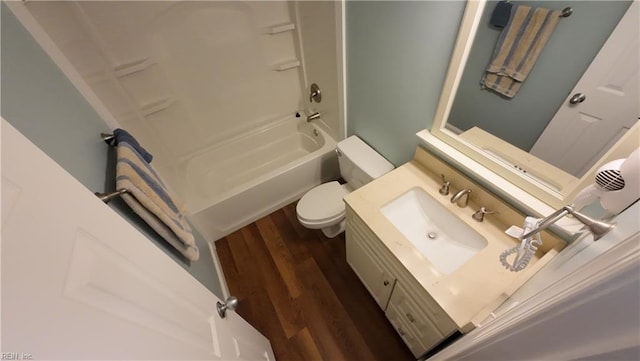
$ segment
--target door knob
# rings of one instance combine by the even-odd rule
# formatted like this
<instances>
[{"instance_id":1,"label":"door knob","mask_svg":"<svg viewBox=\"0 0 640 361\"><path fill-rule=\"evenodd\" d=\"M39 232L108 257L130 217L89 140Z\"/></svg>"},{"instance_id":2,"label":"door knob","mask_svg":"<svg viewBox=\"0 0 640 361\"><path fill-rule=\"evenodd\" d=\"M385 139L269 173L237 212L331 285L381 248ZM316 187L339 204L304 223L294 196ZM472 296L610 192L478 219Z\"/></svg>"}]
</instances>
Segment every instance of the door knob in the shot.
<instances>
[{"instance_id":1,"label":"door knob","mask_svg":"<svg viewBox=\"0 0 640 361\"><path fill-rule=\"evenodd\" d=\"M570 98L569 103L572 104L576 104L581 103L586 99L586 95L582 93L576 93Z\"/></svg>"},{"instance_id":2,"label":"door knob","mask_svg":"<svg viewBox=\"0 0 640 361\"><path fill-rule=\"evenodd\" d=\"M224 304L218 301L216 305L218 314L219 314L221 318L225 318L227 309L232 311L236 309L239 302L237 298L238 297L231 296L226 299L226 300Z\"/></svg>"}]
</instances>

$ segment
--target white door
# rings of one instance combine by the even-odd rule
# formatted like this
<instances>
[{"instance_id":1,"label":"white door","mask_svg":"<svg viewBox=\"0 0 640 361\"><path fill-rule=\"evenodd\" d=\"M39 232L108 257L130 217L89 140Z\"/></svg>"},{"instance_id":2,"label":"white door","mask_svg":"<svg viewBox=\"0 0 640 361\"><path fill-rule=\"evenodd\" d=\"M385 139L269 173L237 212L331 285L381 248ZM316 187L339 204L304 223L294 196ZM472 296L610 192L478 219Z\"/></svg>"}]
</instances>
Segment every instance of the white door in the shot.
<instances>
[{"instance_id":1,"label":"white door","mask_svg":"<svg viewBox=\"0 0 640 361\"><path fill-rule=\"evenodd\" d=\"M530 153L580 178L594 163L605 152L629 129L637 122L640 114L639 105L639 41L639 3L634 1L599 53L532 148ZM584 94L585 100L571 105L570 99L580 93Z\"/></svg>"},{"instance_id":2,"label":"white door","mask_svg":"<svg viewBox=\"0 0 640 361\"><path fill-rule=\"evenodd\" d=\"M1 348L3 358L24 359L144 359L275 360L269 341L235 313L230 311L223 320L216 313L217 298L122 218L2 119L2 243Z\"/></svg>"}]
</instances>

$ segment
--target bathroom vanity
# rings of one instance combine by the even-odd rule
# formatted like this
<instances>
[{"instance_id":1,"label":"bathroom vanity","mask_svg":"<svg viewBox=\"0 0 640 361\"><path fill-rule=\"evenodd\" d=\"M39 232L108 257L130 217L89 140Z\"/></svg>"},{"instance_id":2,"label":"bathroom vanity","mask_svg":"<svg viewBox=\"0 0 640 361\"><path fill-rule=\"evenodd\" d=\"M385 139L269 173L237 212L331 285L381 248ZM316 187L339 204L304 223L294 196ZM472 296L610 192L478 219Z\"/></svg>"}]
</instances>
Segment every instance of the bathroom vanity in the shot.
<instances>
[{"instance_id":1,"label":"bathroom vanity","mask_svg":"<svg viewBox=\"0 0 640 361\"><path fill-rule=\"evenodd\" d=\"M543 243L527 268L520 272L510 272L499 262L500 253L519 244L518 240L503 233L511 224L522 226L523 215L419 146L413 160L346 196L346 245L347 261L364 284L417 359L456 333L467 333L479 325L499 305L564 247L565 243L549 233L542 233ZM404 200L420 196L429 198L423 211L427 217L434 213L448 213L443 227L435 227L436 231L425 234L423 240L412 239L412 217L417 217L415 209L408 207L405 222L389 215L389 207L401 207ZM453 234L463 228L471 230L455 237L479 236L482 242L470 244L465 240L446 240L452 248L448 251L440 245L431 249L422 247L418 242L436 242L447 233ZM469 204L464 208L450 202L451 195L462 189L470 189ZM471 217L481 206L497 213L485 215L484 221L478 222ZM451 183L451 193L445 196L439 193L442 183L442 176ZM456 264L447 268L447 259Z\"/></svg>"}]
</instances>

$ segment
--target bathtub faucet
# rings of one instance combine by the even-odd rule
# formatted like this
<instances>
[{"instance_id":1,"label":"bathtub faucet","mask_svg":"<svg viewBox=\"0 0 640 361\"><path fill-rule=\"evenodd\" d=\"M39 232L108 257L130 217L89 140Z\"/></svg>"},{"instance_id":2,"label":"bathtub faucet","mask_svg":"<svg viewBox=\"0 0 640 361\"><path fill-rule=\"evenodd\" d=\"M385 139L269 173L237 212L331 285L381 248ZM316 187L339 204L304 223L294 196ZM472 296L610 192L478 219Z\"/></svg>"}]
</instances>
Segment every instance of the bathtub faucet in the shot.
<instances>
[{"instance_id":1,"label":"bathtub faucet","mask_svg":"<svg viewBox=\"0 0 640 361\"><path fill-rule=\"evenodd\" d=\"M315 112L307 116L307 122L311 122L313 120L319 119L321 116L322 115L318 112Z\"/></svg>"}]
</instances>

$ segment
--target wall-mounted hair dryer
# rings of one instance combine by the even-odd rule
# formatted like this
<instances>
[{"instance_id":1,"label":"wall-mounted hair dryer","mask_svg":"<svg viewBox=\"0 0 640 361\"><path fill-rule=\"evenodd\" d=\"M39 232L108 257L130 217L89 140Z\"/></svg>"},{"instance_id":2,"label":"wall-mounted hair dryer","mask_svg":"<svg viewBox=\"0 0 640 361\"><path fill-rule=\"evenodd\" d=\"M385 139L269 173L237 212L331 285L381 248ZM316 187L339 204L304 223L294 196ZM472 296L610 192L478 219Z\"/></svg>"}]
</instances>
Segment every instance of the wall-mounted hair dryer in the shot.
<instances>
[{"instance_id":1,"label":"wall-mounted hair dryer","mask_svg":"<svg viewBox=\"0 0 640 361\"><path fill-rule=\"evenodd\" d=\"M572 205L574 209L579 210L584 207L599 199L601 205L607 212L609 216L617 215L640 198L640 148L638 148L625 159L619 159L609 162L598 169L595 178L595 184L584 188L576 197Z\"/></svg>"},{"instance_id":2,"label":"wall-mounted hair dryer","mask_svg":"<svg viewBox=\"0 0 640 361\"><path fill-rule=\"evenodd\" d=\"M510 271L517 272L526 268L537 249L542 243L539 233L564 216L571 215L585 225L593 235L594 242L599 239L612 229L615 225L589 217L577 211L598 199L607 213L606 217L610 217L618 214L635 202L640 198L640 148L638 148L625 159L620 159L609 162L598 169L595 178L595 184L589 186L579 192L571 205L565 206L543 219L527 217L521 235L517 236L521 241L520 245L503 251L499 258L502 264Z\"/></svg>"}]
</instances>

